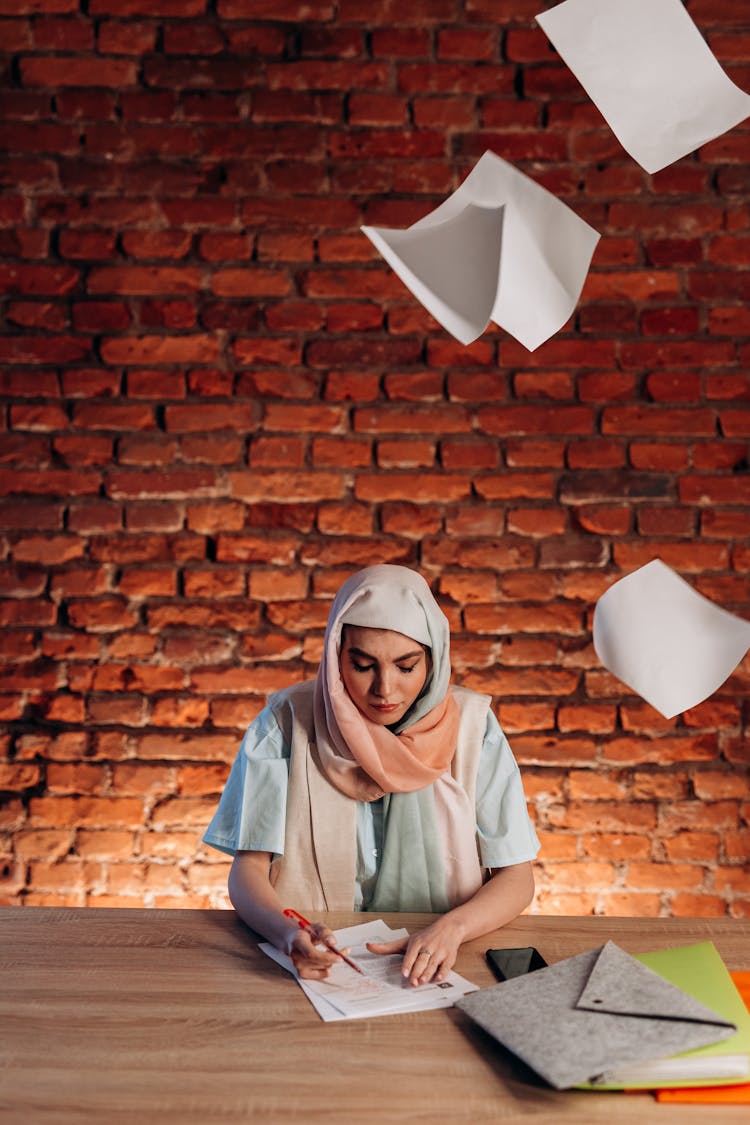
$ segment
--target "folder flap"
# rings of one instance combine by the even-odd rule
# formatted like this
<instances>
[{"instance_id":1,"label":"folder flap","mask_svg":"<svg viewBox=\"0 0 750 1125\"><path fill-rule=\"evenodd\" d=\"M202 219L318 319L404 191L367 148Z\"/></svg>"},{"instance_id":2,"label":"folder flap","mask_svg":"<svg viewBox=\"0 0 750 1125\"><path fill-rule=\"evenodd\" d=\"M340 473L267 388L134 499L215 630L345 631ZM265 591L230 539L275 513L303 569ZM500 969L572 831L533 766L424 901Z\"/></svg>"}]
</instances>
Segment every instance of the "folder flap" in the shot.
<instances>
[{"instance_id":1,"label":"folder flap","mask_svg":"<svg viewBox=\"0 0 750 1125\"><path fill-rule=\"evenodd\" d=\"M576 1004L577 1008L595 1012L712 1024L733 1029L735 1025L629 955L610 940L600 951Z\"/></svg>"},{"instance_id":2,"label":"folder flap","mask_svg":"<svg viewBox=\"0 0 750 1125\"><path fill-rule=\"evenodd\" d=\"M661 1016L618 1014L577 1006L604 946L566 959L536 971L481 990L459 1000L456 1006L529 1065L555 1088L560 1089L583 1083L615 1068L709 1046L734 1035L734 1024L665 1018ZM635 959L618 949L627 963L629 975ZM700 971L700 958L692 960L693 971Z\"/></svg>"}]
</instances>

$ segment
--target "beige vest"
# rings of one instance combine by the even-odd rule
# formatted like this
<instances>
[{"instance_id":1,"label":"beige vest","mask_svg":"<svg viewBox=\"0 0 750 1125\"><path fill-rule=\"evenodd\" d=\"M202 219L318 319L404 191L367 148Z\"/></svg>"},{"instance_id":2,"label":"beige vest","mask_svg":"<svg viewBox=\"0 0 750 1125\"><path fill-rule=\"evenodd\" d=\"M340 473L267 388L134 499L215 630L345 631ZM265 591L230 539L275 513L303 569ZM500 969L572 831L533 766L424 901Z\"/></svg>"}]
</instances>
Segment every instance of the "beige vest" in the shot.
<instances>
[{"instance_id":1,"label":"beige vest","mask_svg":"<svg viewBox=\"0 0 750 1125\"><path fill-rule=\"evenodd\" d=\"M322 771L314 742L313 681L308 681L283 692L276 715L291 750L286 816L285 853L272 862L271 879L284 905L302 903L307 909L352 911L356 858L356 803L333 786ZM460 712L460 720L457 747L451 766L451 773L464 789L474 808L477 769L484 738L490 697L455 686L452 691Z\"/></svg>"}]
</instances>

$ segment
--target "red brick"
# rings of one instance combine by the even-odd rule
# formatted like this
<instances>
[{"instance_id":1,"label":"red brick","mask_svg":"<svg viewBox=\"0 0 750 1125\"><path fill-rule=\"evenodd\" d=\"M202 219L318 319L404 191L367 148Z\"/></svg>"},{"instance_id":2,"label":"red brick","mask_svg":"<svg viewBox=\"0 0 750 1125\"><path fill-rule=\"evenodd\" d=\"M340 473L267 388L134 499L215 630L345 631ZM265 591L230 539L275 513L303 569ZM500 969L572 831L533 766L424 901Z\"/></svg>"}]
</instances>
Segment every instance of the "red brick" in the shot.
<instances>
[{"instance_id":1,"label":"red brick","mask_svg":"<svg viewBox=\"0 0 750 1125\"><path fill-rule=\"evenodd\" d=\"M201 279L199 270L189 267L108 266L95 268L90 272L87 284L88 292L94 294L116 294L139 295L152 294L160 296L165 293L193 293L200 287Z\"/></svg>"},{"instance_id":2,"label":"red brick","mask_svg":"<svg viewBox=\"0 0 750 1125\"><path fill-rule=\"evenodd\" d=\"M732 410L725 410L721 412L721 418L722 430L727 437L735 437L746 436L750 431L750 411Z\"/></svg>"},{"instance_id":3,"label":"red brick","mask_svg":"<svg viewBox=\"0 0 750 1125\"><path fill-rule=\"evenodd\" d=\"M723 899L716 895L693 893L679 893L672 896L670 906L672 915L676 917L724 917L727 912L727 906Z\"/></svg>"},{"instance_id":4,"label":"red brick","mask_svg":"<svg viewBox=\"0 0 750 1125\"><path fill-rule=\"evenodd\" d=\"M650 850L650 842L648 838L632 834L606 833L597 833L583 836L583 845L586 854L594 858L617 860L644 859L648 857Z\"/></svg>"},{"instance_id":5,"label":"red brick","mask_svg":"<svg viewBox=\"0 0 750 1125\"><path fill-rule=\"evenodd\" d=\"M750 513L740 510L719 510L711 508L701 513L700 522L701 534L707 538L743 538L750 535Z\"/></svg>"},{"instance_id":6,"label":"red brick","mask_svg":"<svg viewBox=\"0 0 750 1125\"><path fill-rule=\"evenodd\" d=\"M353 418L353 427L356 432L377 434L420 433L431 433L443 435L447 433L468 433L471 428L471 417L464 407L438 406L432 409L421 408L399 409L393 407L385 408L362 408L355 410Z\"/></svg>"},{"instance_id":7,"label":"red brick","mask_svg":"<svg viewBox=\"0 0 750 1125\"><path fill-rule=\"evenodd\" d=\"M495 345L490 339L481 339L466 347L446 337L435 338L427 341L427 359L430 366L437 367L473 367L493 364L495 359Z\"/></svg>"},{"instance_id":8,"label":"red brick","mask_svg":"<svg viewBox=\"0 0 750 1125\"><path fill-rule=\"evenodd\" d=\"M664 736L649 741L625 737L615 739L607 743L603 749L603 761L621 764L663 763L713 760L717 754L716 738L712 736Z\"/></svg>"},{"instance_id":9,"label":"red brick","mask_svg":"<svg viewBox=\"0 0 750 1125\"><path fill-rule=\"evenodd\" d=\"M685 409L668 409L657 406L637 406L629 407L605 407L602 417L602 434L664 434L713 436L716 432L716 418L714 412L705 408Z\"/></svg>"},{"instance_id":10,"label":"red brick","mask_svg":"<svg viewBox=\"0 0 750 1125\"><path fill-rule=\"evenodd\" d=\"M648 234L666 237L678 234L684 237L720 230L722 226L722 216L721 209L711 204L691 204L621 203L613 202L609 208L609 223L613 229L635 230Z\"/></svg>"},{"instance_id":11,"label":"red brick","mask_svg":"<svg viewBox=\"0 0 750 1125\"><path fill-rule=\"evenodd\" d=\"M163 336L150 336L111 338L102 341L101 354L105 362L113 364L172 363L210 363L219 359L219 342L211 335L192 334L171 337Z\"/></svg>"},{"instance_id":12,"label":"red brick","mask_svg":"<svg viewBox=\"0 0 750 1125\"><path fill-rule=\"evenodd\" d=\"M434 95L422 98L417 96L411 97L415 125L421 128L468 129L476 126L476 112L475 99L470 95ZM492 125L490 120L485 124Z\"/></svg>"},{"instance_id":13,"label":"red brick","mask_svg":"<svg viewBox=\"0 0 750 1125\"><path fill-rule=\"evenodd\" d=\"M508 513L507 522L507 531L522 535L530 535L534 538L542 538L546 535L561 535L567 528L567 514L557 508L549 508L531 507L529 508L516 508Z\"/></svg>"},{"instance_id":14,"label":"red brick","mask_svg":"<svg viewBox=\"0 0 750 1125\"><path fill-rule=\"evenodd\" d=\"M557 723L558 729L564 732L579 730L594 732L609 733L614 730L616 721L616 710L612 705L604 704L593 704L583 705L565 704L560 707L557 717Z\"/></svg>"},{"instance_id":15,"label":"red brick","mask_svg":"<svg viewBox=\"0 0 750 1125\"><path fill-rule=\"evenodd\" d=\"M166 430L171 433L182 433L216 431L238 427L244 430L250 430L254 428L257 416L256 407L252 404L236 403L232 405L211 404L181 405L166 406L165 412Z\"/></svg>"},{"instance_id":16,"label":"red brick","mask_svg":"<svg viewBox=\"0 0 750 1125\"><path fill-rule=\"evenodd\" d=\"M435 473L421 473L363 474L357 476L354 488L355 495L358 500L380 503L388 501L410 500L417 503L443 501L457 501L468 497L471 488L469 479L462 475L454 475Z\"/></svg>"},{"instance_id":17,"label":"red brick","mask_svg":"<svg viewBox=\"0 0 750 1125\"><path fill-rule=\"evenodd\" d=\"M628 450L630 463L636 468L647 470L663 471L664 470L676 471L688 467L690 450L687 445L670 444L666 442L640 441L630 443Z\"/></svg>"},{"instance_id":18,"label":"red brick","mask_svg":"<svg viewBox=\"0 0 750 1125\"><path fill-rule=\"evenodd\" d=\"M683 508L654 507L641 509L638 514L638 531L645 536L673 535L678 536L695 536L695 516L692 512Z\"/></svg>"},{"instance_id":19,"label":"red brick","mask_svg":"<svg viewBox=\"0 0 750 1125\"><path fill-rule=\"evenodd\" d=\"M707 367L731 364L734 360L734 348L731 343L691 340L686 342L656 343L637 342L631 343L623 343L620 350L622 365L628 367Z\"/></svg>"},{"instance_id":20,"label":"red brick","mask_svg":"<svg viewBox=\"0 0 750 1125\"><path fill-rule=\"evenodd\" d=\"M129 21L125 23L114 20L103 20L99 25L97 36L98 50L104 54L125 55L139 56L154 51L158 26L155 22L148 22Z\"/></svg>"},{"instance_id":21,"label":"red brick","mask_svg":"<svg viewBox=\"0 0 750 1125\"><path fill-rule=\"evenodd\" d=\"M498 466L499 450L496 444L488 441L468 440L452 440L448 439L440 442L440 454L443 465L448 469L494 469Z\"/></svg>"},{"instance_id":22,"label":"red brick","mask_svg":"<svg viewBox=\"0 0 750 1125\"><path fill-rule=\"evenodd\" d=\"M717 335L727 335L736 336L750 334L750 311L745 307L727 307L710 309L708 319L710 333Z\"/></svg>"},{"instance_id":23,"label":"red brick","mask_svg":"<svg viewBox=\"0 0 750 1125\"><path fill-rule=\"evenodd\" d=\"M750 494L750 487L745 479L736 477L726 477L697 474L685 474L678 483L680 501L684 503L691 503L703 505L720 504L747 504Z\"/></svg>"},{"instance_id":24,"label":"red brick","mask_svg":"<svg viewBox=\"0 0 750 1125\"><path fill-rule=\"evenodd\" d=\"M6 264L0 266L0 291L5 293L35 295L66 295L76 288L79 278L79 271L67 266L27 265Z\"/></svg>"},{"instance_id":25,"label":"red brick","mask_svg":"<svg viewBox=\"0 0 750 1125\"><path fill-rule=\"evenodd\" d=\"M382 530L387 534L399 535L420 540L426 535L434 534L442 528L442 518L438 510L427 505L416 505L405 502L403 503L385 503L381 509L381 520Z\"/></svg>"},{"instance_id":26,"label":"red brick","mask_svg":"<svg viewBox=\"0 0 750 1125\"><path fill-rule=\"evenodd\" d=\"M32 87L37 86L54 88L70 86L75 87L111 87L117 89L135 85L137 81L137 70L135 64L129 61L110 58L102 59L58 55L54 57L38 57L28 56L21 59L21 73L24 84Z\"/></svg>"},{"instance_id":27,"label":"red brick","mask_svg":"<svg viewBox=\"0 0 750 1125\"><path fill-rule=\"evenodd\" d=\"M362 331L381 328L383 321L383 312L378 306L370 304L350 305L337 304L329 308L326 318L326 328L332 332Z\"/></svg>"},{"instance_id":28,"label":"red brick","mask_svg":"<svg viewBox=\"0 0 750 1125\"><path fill-rule=\"evenodd\" d=\"M381 441L377 443L376 452L376 460L379 467L385 469L405 469L423 467L433 467L436 459L436 447L435 442L411 440L402 440L398 441Z\"/></svg>"},{"instance_id":29,"label":"red brick","mask_svg":"<svg viewBox=\"0 0 750 1125\"><path fill-rule=\"evenodd\" d=\"M558 372L524 372L516 374L513 381L515 397L520 399L529 398L539 398L545 400L570 400L573 396L573 376L568 372L556 371Z\"/></svg>"},{"instance_id":30,"label":"red brick","mask_svg":"<svg viewBox=\"0 0 750 1125\"><path fill-rule=\"evenodd\" d=\"M34 405L24 404L10 407L10 424L12 429L22 431L35 431L40 432L64 430L68 428L68 417L63 407L57 404Z\"/></svg>"},{"instance_id":31,"label":"red brick","mask_svg":"<svg viewBox=\"0 0 750 1125\"><path fill-rule=\"evenodd\" d=\"M340 407L320 404L310 405L292 405L267 403L263 416L263 430L280 431L288 430L305 432L310 431L321 431L325 433L342 432L344 428L344 413Z\"/></svg>"},{"instance_id":32,"label":"red brick","mask_svg":"<svg viewBox=\"0 0 750 1125\"><path fill-rule=\"evenodd\" d=\"M352 93L349 98L349 119L352 125L387 125L402 126L407 123L407 104L405 98L387 94Z\"/></svg>"},{"instance_id":33,"label":"red brick","mask_svg":"<svg viewBox=\"0 0 750 1125\"><path fill-rule=\"evenodd\" d=\"M119 827L139 827L142 821L143 811L142 801L136 799L109 797L46 797L32 798L29 808L30 822L32 826Z\"/></svg>"},{"instance_id":34,"label":"red brick","mask_svg":"<svg viewBox=\"0 0 750 1125\"><path fill-rule=\"evenodd\" d=\"M563 466L565 454L565 443L558 441L531 440L527 438L519 441L509 440L504 442L506 461L510 467L544 468L559 468Z\"/></svg>"},{"instance_id":35,"label":"red brick","mask_svg":"<svg viewBox=\"0 0 750 1125\"><path fill-rule=\"evenodd\" d=\"M479 428L486 433L501 435L516 434L552 434L556 435L575 434L590 434L593 428L593 413L588 407L568 406L561 407L533 406L488 407L478 409L478 418Z\"/></svg>"},{"instance_id":36,"label":"red brick","mask_svg":"<svg viewBox=\"0 0 750 1125\"><path fill-rule=\"evenodd\" d=\"M266 437L255 437L251 444L248 457L248 463L253 467L276 467L289 466L301 469L305 459L305 445L299 438L289 437L270 438Z\"/></svg>"}]
</instances>

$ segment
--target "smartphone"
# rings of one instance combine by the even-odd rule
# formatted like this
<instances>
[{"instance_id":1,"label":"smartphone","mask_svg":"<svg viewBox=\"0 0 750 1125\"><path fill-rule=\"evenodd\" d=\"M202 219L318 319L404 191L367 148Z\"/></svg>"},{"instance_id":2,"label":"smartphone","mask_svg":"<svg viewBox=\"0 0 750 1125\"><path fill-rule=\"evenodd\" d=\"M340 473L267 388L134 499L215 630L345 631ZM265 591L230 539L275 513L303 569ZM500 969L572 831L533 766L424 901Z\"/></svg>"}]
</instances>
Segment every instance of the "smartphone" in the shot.
<instances>
[{"instance_id":1,"label":"smartphone","mask_svg":"<svg viewBox=\"0 0 750 1125\"><path fill-rule=\"evenodd\" d=\"M547 963L536 948L530 947L516 948L490 949L486 951L486 959L499 981L504 981L546 967Z\"/></svg>"}]
</instances>

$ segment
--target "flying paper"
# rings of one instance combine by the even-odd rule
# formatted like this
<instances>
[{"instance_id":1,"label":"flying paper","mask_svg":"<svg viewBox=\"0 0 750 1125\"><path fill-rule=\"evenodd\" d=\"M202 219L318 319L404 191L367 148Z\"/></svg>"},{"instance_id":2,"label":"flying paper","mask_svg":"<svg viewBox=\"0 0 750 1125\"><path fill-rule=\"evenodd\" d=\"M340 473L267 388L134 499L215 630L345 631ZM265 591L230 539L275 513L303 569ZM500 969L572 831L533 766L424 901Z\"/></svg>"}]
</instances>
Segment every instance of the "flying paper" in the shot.
<instances>
[{"instance_id":1,"label":"flying paper","mask_svg":"<svg viewBox=\"0 0 750 1125\"><path fill-rule=\"evenodd\" d=\"M627 152L649 173L656 172L730 129L750 114L750 96L728 79L680 0L567 0L535 17L558 52L592 99Z\"/></svg>"},{"instance_id":2,"label":"flying paper","mask_svg":"<svg viewBox=\"0 0 750 1125\"><path fill-rule=\"evenodd\" d=\"M596 603L593 624L593 646L603 666L667 718L697 705L709 696L727 679L750 647L750 623L722 609L701 595L660 560L656 559L611 586Z\"/></svg>"},{"instance_id":3,"label":"flying paper","mask_svg":"<svg viewBox=\"0 0 750 1125\"><path fill-rule=\"evenodd\" d=\"M573 312L600 234L548 191L490 151L486 151L458 189L435 210L405 230L362 226L362 230L412 293L447 331L465 345L479 337L492 320L532 351L562 327Z\"/></svg>"}]
</instances>

